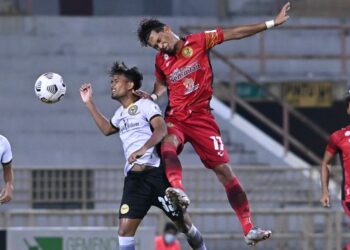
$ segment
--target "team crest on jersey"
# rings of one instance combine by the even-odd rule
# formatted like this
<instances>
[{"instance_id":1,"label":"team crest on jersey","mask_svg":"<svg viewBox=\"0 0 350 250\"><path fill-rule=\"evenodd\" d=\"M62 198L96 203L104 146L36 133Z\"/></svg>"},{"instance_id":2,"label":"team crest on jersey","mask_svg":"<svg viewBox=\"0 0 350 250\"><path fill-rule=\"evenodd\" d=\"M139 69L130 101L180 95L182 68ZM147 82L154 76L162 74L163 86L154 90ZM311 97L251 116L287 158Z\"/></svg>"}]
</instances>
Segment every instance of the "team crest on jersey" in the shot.
<instances>
[{"instance_id":1,"label":"team crest on jersey","mask_svg":"<svg viewBox=\"0 0 350 250\"><path fill-rule=\"evenodd\" d=\"M163 57L163 58L165 61L169 59L169 55L168 54L164 54Z\"/></svg>"},{"instance_id":2,"label":"team crest on jersey","mask_svg":"<svg viewBox=\"0 0 350 250\"><path fill-rule=\"evenodd\" d=\"M182 51L182 55L187 58L191 57L193 54L193 49L189 46L187 46L183 48Z\"/></svg>"},{"instance_id":3,"label":"team crest on jersey","mask_svg":"<svg viewBox=\"0 0 350 250\"><path fill-rule=\"evenodd\" d=\"M128 114L131 115L136 115L136 114L138 110L138 106L136 105L132 105L128 110Z\"/></svg>"},{"instance_id":4,"label":"team crest on jersey","mask_svg":"<svg viewBox=\"0 0 350 250\"><path fill-rule=\"evenodd\" d=\"M123 204L120 209L120 213L123 214L125 214L129 212L129 206L127 204Z\"/></svg>"}]
</instances>

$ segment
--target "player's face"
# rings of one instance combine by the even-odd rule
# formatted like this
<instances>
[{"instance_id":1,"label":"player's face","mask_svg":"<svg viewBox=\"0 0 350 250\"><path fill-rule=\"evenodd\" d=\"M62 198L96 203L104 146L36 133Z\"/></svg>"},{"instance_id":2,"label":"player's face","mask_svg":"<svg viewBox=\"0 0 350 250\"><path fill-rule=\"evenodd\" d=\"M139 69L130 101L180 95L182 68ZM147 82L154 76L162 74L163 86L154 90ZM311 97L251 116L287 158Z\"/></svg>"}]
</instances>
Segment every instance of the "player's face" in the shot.
<instances>
[{"instance_id":1,"label":"player's face","mask_svg":"<svg viewBox=\"0 0 350 250\"><path fill-rule=\"evenodd\" d=\"M179 40L178 39L171 30L168 26L165 26L163 31L158 32L154 31L151 32L148 41L149 46L153 47L155 49L168 54L175 54L176 52L176 45Z\"/></svg>"},{"instance_id":2,"label":"player's face","mask_svg":"<svg viewBox=\"0 0 350 250\"><path fill-rule=\"evenodd\" d=\"M129 80L122 74L116 74L118 75L113 75L111 82L111 95L112 99L118 100L123 97L127 96L128 92L132 89L132 85L131 85Z\"/></svg>"}]
</instances>

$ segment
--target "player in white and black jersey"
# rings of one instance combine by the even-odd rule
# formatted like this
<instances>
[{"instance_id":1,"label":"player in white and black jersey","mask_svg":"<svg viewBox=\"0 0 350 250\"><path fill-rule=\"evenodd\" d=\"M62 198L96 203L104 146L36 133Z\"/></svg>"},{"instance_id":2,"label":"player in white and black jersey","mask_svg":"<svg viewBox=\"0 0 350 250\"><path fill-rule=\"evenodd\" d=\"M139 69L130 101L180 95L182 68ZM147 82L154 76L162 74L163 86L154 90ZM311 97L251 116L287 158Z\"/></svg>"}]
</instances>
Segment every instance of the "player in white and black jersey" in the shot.
<instances>
[{"instance_id":1,"label":"player in white and black jersey","mask_svg":"<svg viewBox=\"0 0 350 250\"><path fill-rule=\"evenodd\" d=\"M165 175L161 161L157 152L156 147L166 135L167 131L166 125L159 108L153 101L146 99L141 99L133 94L135 90L140 89L143 77L136 67L129 68L123 63L116 62L113 66L110 73L112 78L111 85L112 99L119 101L122 105L109 120L97 109L93 101L91 84L83 84L80 89L81 97L86 106L101 132L105 135L111 135L119 132L123 146L125 157L127 161L124 168L125 177L123 194L119 212L119 250L135 250L134 235L139 225L151 206L156 206L163 210L169 218L175 222L178 227L187 237L188 242L193 249L204 250L206 249L203 239L197 228L193 225L189 216L184 209L171 203L165 195L165 191L170 185Z\"/></svg>"},{"instance_id":2,"label":"player in white and black jersey","mask_svg":"<svg viewBox=\"0 0 350 250\"><path fill-rule=\"evenodd\" d=\"M2 204L11 201L13 194L13 179L14 181L12 166L12 158L13 158L10 144L6 137L0 135L0 161L3 167L3 176L5 184L5 187L1 189L0 194L0 204Z\"/></svg>"}]
</instances>

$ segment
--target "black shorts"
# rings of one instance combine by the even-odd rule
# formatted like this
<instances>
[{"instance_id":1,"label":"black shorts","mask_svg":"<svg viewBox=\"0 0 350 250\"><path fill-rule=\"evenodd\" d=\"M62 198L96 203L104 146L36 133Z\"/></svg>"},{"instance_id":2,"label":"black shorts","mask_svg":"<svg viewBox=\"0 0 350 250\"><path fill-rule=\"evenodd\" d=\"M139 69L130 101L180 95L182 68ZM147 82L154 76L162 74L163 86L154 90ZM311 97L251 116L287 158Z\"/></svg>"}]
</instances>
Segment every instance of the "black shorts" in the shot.
<instances>
[{"instance_id":1,"label":"black shorts","mask_svg":"<svg viewBox=\"0 0 350 250\"><path fill-rule=\"evenodd\" d=\"M119 211L119 218L141 219L145 216L152 205L162 209L167 216L172 220L177 220L181 217L182 219L182 212L172 206L165 194L165 190L170 186L163 169L160 165L160 167L138 172L129 171L124 180L123 194Z\"/></svg>"}]
</instances>

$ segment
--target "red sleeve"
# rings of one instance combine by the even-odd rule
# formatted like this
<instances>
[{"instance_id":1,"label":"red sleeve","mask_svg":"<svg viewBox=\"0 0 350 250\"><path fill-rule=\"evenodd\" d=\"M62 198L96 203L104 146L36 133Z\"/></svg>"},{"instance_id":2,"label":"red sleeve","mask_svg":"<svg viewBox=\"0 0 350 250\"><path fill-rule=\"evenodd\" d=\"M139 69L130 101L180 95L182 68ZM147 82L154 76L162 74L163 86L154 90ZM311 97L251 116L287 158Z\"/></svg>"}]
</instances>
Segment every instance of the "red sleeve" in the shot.
<instances>
[{"instance_id":1,"label":"red sleeve","mask_svg":"<svg viewBox=\"0 0 350 250\"><path fill-rule=\"evenodd\" d=\"M165 81L166 79L164 74L162 70L161 71L159 64L160 66L160 57L158 53L156 57L155 68L155 72L154 72L156 79L160 80L161 81Z\"/></svg>"},{"instance_id":2,"label":"red sleeve","mask_svg":"<svg viewBox=\"0 0 350 250\"><path fill-rule=\"evenodd\" d=\"M333 155L336 154L339 148L338 149L337 143L339 139L337 133L333 133L330 137L326 148L326 151Z\"/></svg>"},{"instance_id":3,"label":"red sleeve","mask_svg":"<svg viewBox=\"0 0 350 250\"><path fill-rule=\"evenodd\" d=\"M217 28L217 29L209 31L205 31L204 33L205 37L205 44L206 49L210 49L219 44L223 42L224 41L224 37L223 32L221 28Z\"/></svg>"}]
</instances>

